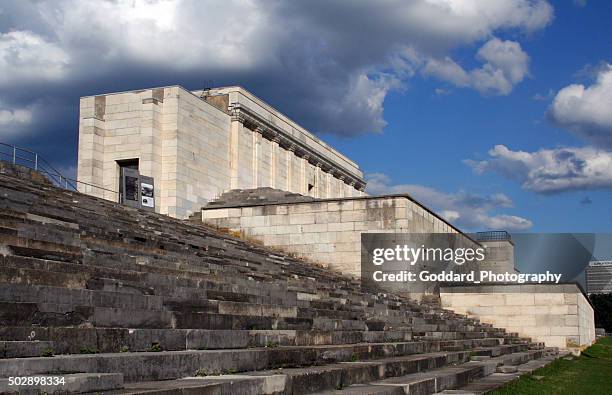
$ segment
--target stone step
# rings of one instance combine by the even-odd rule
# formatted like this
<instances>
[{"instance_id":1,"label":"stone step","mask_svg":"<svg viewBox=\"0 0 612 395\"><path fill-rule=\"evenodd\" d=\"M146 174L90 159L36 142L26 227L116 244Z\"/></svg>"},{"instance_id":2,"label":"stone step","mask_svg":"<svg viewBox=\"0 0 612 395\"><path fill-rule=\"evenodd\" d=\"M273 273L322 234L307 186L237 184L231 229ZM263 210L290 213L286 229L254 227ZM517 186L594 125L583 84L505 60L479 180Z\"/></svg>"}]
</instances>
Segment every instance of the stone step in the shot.
<instances>
[{"instance_id":1,"label":"stone step","mask_svg":"<svg viewBox=\"0 0 612 395\"><path fill-rule=\"evenodd\" d=\"M58 355L51 358L20 358L0 360L0 377L23 376L41 374L49 372L118 372L123 374L125 380L129 382L136 381L162 380L175 379L192 375L199 369L204 369L210 372L220 372L231 371L240 372L337 363L343 361L363 361L378 358L419 354L425 358L432 352L436 353L439 349L438 345L419 342L413 343L396 343L323 346L260 348L231 350L168 351L160 352L140 352L70 355ZM441 353L447 356L461 356L462 361L469 358L468 351Z\"/></svg>"},{"instance_id":2,"label":"stone step","mask_svg":"<svg viewBox=\"0 0 612 395\"><path fill-rule=\"evenodd\" d=\"M219 394L236 395L273 394L279 388L278 381L282 380L282 376L273 375L265 377L247 377L240 375L235 375L229 374L215 381L207 380L201 377L188 377L181 379L173 380L127 383L123 390L107 392L105 395L131 395L142 394L151 395L208 394L215 395Z\"/></svg>"},{"instance_id":3,"label":"stone step","mask_svg":"<svg viewBox=\"0 0 612 395\"><path fill-rule=\"evenodd\" d=\"M514 353L526 350L528 348L528 344L510 344L506 345L501 345L492 347L476 348L471 350L471 356L476 356L495 357L500 356L505 354Z\"/></svg>"},{"instance_id":4,"label":"stone step","mask_svg":"<svg viewBox=\"0 0 612 395\"><path fill-rule=\"evenodd\" d=\"M163 382L165 393L247 393L260 392L299 393L333 389L341 385L373 382L438 368L452 368L459 362L464 369L497 369L498 364L519 364L542 350L526 351L531 342L473 319L441 309L437 303L419 305L402 296L365 289L355 280L199 225L195 225L153 213L133 209L84 195L41 186L0 175L0 242L9 253L0 255L0 283L19 283L15 286L0 286L0 337L9 340L27 340L28 330L37 332L31 340L52 341L55 349L78 354L82 349L90 354L0 359L0 376L46 373L121 372L134 387L119 391L154 391L156 380L173 380ZM226 373L217 377L181 379L196 374ZM24 325L20 330L5 325ZM486 360L467 362L472 357Z\"/></svg>"},{"instance_id":5,"label":"stone step","mask_svg":"<svg viewBox=\"0 0 612 395\"><path fill-rule=\"evenodd\" d=\"M107 307L129 309L141 309L162 310L164 303L163 297L154 295L139 295L131 293L127 293L103 291L96 291L85 289L76 289L57 287L17 284L0 284L0 301L11 302L34 302L43 301L47 304L54 304L82 306Z\"/></svg>"},{"instance_id":6,"label":"stone step","mask_svg":"<svg viewBox=\"0 0 612 395\"><path fill-rule=\"evenodd\" d=\"M95 328L61 327L4 327L0 328L0 340L18 340L32 337L41 341L52 341L54 352L58 354L79 354L83 348L105 353L123 351L148 351L154 344L158 344L165 350L175 351L193 349L216 349L279 346L300 346L367 343L406 342L411 340L411 332L375 331L307 331L285 330L207 330L191 329ZM445 341L434 340L426 342L440 344L441 350L450 351L459 351L481 347L494 347L505 343L506 339L494 338L457 340Z\"/></svg>"},{"instance_id":7,"label":"stone step","mask_svg":"<svg viewBox=\"0 0 612 395\"><path fill-rule=\"evenodd\" d=\"M355 312L348 312L340 310L325 310L302 307L297 309L288 307L284 308L273 305L253 304L238 302L221 301L213 299L188 300L182 301L177 299L165 302L161 297L153 295L139 295L128 292L118 292L69 289L58 287L36 286L20 284L5 284L0 287L0 300L24 302L42 300L49 302L65 304L70 303L78 305L90 305L96 307L110 307L134 310L146 308L160 310L163 304L171 309L184 305L188 306L192 311L194 307L206 307L205 312L220 312L225 314L229 311L245 310L250 311L259 310L258 314L263 315L267 312L274 316L290 316L340 318L358 318L362 314ZM214 292L206 291L207 295L217 296ZM17 269L21 276L24 269Z\"/></svg>"},{"instance_id":8,"label":"stone step","mask_svg":"<svg viewBox=\"0 0 612 395\"><path fill-rule=\"evenodd\" d=\"M40 357L46 352L52 351L54 347L54 343L50 341L34 341L26 340L22 341L12 340L0 340L0 358L9 358L32 357Z\"/></svg>"},{"instance_id":9,"label":"stone step","mask_svg":"<svg viewBox=\"0 0 612 395\"><path fill-rule=\"evenodd\" d=\"M478 395L488 393L516 379L522 374L531 372L547 365L560 357L559 355L545 355L537 359L532 359L515 366L508 366L504 365L499 368L515 368L513 369L501 369L485 377L477 379L457 390L446 390L436 393L445 395L454 394L469 394ZM506 372L500 372L500 370L506 370Z\"/></svg>"},{"instance_id":10,"label":"stone step","mask_svg":"<svg viewBox=\"0 0 612 395\"><path fill-rule=\"evenodd\" d=\"M307 394L319 391L336 389L355 384L379 380L427 370L464 362L466 357L464 353L432 353L430 354L388 358L372 361L362 361L350 362L319 367L313 367L298 369L283 370L282 374L286 375L286 383L283 393L292 394ZM253 374L268 374L266 372Z\"/></svg>"},{"instance_id":11,"label":"stone step","mask_svg":"<svg viewBox=\"0 0 612 395\"><path fill-rule=\"evenodd\" d=\"M59 373L55 375L41 375L35 376L40 380L44 380L46 385L11 385L8 378L0 379L0 393L7 394L42 393L49 394L74 394L118 390L123 388L123 378L121 374L117 373L73 373L71 374ZM60 380L63 379L63 383L53 384ZM51 385L47 385L50 381Z\"/></svg>"},{"instance_id":12,"label":"stone step","mask_svg":"<svg viewBox=\"0 0 612 395\"><path fill-rule=\"evenodd\" d=\"M234 394L238 395L247 394L287 394L300 395L342 387L343 383L348 385L368 381L372 381L449 365L466 361L467 353L431 353L429 354L387 358L369 361L361 361L338 363L320 366L251 372L216 375L212 372L200 371L203 376L198 378L189 378L182 380L165 381L162 385L164 393L183 393L189 391L195 393L205 393L213 388L220 393ZM132 394L160 394L163 392L147 392L154 387L155 383L129 383L124 391L113 393Z\"/></svg>"},{"instance_id":13,"label":"stone step","mask_svg":"<svg viewBox=\"0 0 612 395\"><path fill-rule=\"evenodd\" d=\"M514 363L518 361L531 360L539 357L541 353L535 352L509 354L501 358L494 358L484 362L467 362L454 366L446 366L371 382L351 385L343 383L334 390L316 393L320 395L337 394L358 395L373 394L379 395L386 394L431 394L442 391L455 389L463 387L480 378L489 376L495 373L497 367L509 363Z\"/></svg>"},{"instance_id":14,"label":"stone step","mask_svg":"<svg viewBox=\"0 0 612 395\"><path fill-rule=\"evenodd\" d=\"M241 302L249 302L277 304L293 306L297 305L296 294L281 288L278 289L276 296L268 295L262 295L262 287L252 287L252 294L244 291L249 289L242 283L235 284L240 286L242 292L237 292L230 281L226 283L217 283L209 281L196 281L192 279L152 273L131 272L124 269L116 269L78 264L12 256L8 256L0 260L0 264L5 268L3 275L7 281L20 282L24 285L34 284L75 288L87 288L113 292L140 293L154 293L153 289L143 288L141 284L163 284L168 294L175 296L180 295L182 290L186 294L212 299ZM80 280L75 282L73 278L66 277L66 273L79 276ZM109 278L105 279L99 276L114 276L118 279ZM213 288L224 287L225 291ZM303 301L304 306L308 306L308 301ZM94 277L86 277L87 272ZM165 291L156 287L155 291ZM351 305L354 310L359 305ZM336 303L336 307L344 307ZM265 288L272 288L271 284ZM181 276L186 275L182 271Z\"/></svg>"},{"instance_id":15,"label":"stone step","mask_svg":"<svg viewBox=\"0 0 612 395\"><path fill-rule=\"evenodd\" d=\"M425 340L449 340L472 339L482 338L489 337L510 337L506 332L500 331L443 331L427 332L425 333L413 330L413 335L417 338Z\"/></svg>"}]
</instances>

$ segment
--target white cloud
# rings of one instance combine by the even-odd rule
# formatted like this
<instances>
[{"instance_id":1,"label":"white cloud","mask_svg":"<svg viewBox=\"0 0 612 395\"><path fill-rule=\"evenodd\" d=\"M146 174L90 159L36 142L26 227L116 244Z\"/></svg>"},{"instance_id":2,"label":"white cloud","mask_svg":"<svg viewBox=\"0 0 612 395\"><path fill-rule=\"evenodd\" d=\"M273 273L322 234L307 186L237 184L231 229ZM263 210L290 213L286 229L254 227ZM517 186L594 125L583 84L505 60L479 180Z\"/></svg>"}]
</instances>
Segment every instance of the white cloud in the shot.
<instances>
[{"instance_id":1,"label":"white cloud","mask_svg":"<svg viewBox=\"0 0 612 395\"><path fill-rule=\"evenodd\" d=\"M607 148L612 148L612 65L607 64L599 70L596 81L592 85L587 87L581 84L572 84L560 90L555 97L549 109L549 116L555 123L570 130L594 144Z\"/></svg>"},{"instance_id":2,"label":"white cloud","mask_svg":"<svg viewBox=\"0 0 612 395\"><path fill-rule=\"evenodd\" d=\"M484 62L483 66L469 71L464 70L461 66L449 57L438 59L432 58L427 60L423 69L423 74L437 77L459 87L471 87L484 94L508 95L516 84L522 81L528 73L529 56L523 51L519 43L512 41L503 41L497 38L491 38L479 50L476 56Z\"/></svg>"},{"instance_id":3,"label":"white cloud","mask_svg":"<svg viewBox=\"0 0 612 395\"><path fill-rule=\"evenodd\" d=\"M532 96L532 99L536 101L547 101L553 98L554 94L553 90L551 89L550 88L546 94L543 94L537 93Z\"/></svg>"},{"instance_id":4,"label":"white cloud","mask_svg":"<svg viewBox=\"0 0 612 395\"><path fill-rule=\"evenodd\" d=\"M34 33L27 31L12 31L7 33L0 34L0 70L0 87L14 84L23 81L33 80L40 81L49 81L58 80L66 76L66 68L69 62L69 55L57 45Z\"/></svg>"},{"instance_id":5,"label":"white cloud","mask_svg":"<svg viewBox=\"0 0 612 395\"><path fill-rule=\"evenodd\" d=\"M454 49L488 41L477 54L485 66L470 73L468 85L486 93L507 94L525 75L520 58L524 54L517 43L492 39L493 35L509 30L533 31L544 28L553 19L553 8L544 0L427 0L411 1L393 0L383 3L364 1L336 1L280 2L236 0L218 1L121 0L115 1L66 0L30 2L2 2L2 13L8 17L0 21L0 65L5 72L0 77L0 96L17 87L34 86L29 94L33 101L38 92L59 88L78 90L81 95L97 93L102 89L136 89L162 82L200 84L212 78L216 84L242 83L316 131L348 135L381 130L386 124L383 117L384 101L390 91L402 88L423 60L436 59L451 67L456 63L449 57ZM460 78L456 84L467 84Z\"/></svg>"},{"instance_id":6,"label":"white cloud","mask_svg":"<svg viewBox=\"0 0 612 395\"><path fill-rule=\"evenodd\" d=\"M612 152L605 151L592 147L572 148L543 149L533 152L513 151L502 145L497 145L488 152L491 158L483 161L466 160L465 163L472 167L476 173L480 174L487 171L492 171L521 183L523 189L529 190L539 193L557 193L565 191L612 188Z\"/></svg>"},{"instance_id":7,"label":"white cloud","mask_svg":"<svg viewBox=\"0 0 612 395\"><path fill-rule=\"evenodd\" d=\"M522 217L495 213L499 209L509 208L513 207L512 199L501 193L489 195L480 195L461 191L454 193L443 192L426 186L410 184L392 184L389 177L380 173L373 173L366 176L368 193L376 195L383 194L408 194L440 214L445 219L466 231L487 230L503 230L516 231L529 229L533 225L531 221Z\"/></svg>"},{"instance_id":8,"label":"white cloud","mask_svg":"<svg viewBox=\"0 0 612 395\"><path fill-rule=\"evenodd\" d=\"M32 110L28 108L18 108L8 109L0 107L0 126L4 127L19 124L21 125L30 123L32 119Z\"/></svg>"},{"instance_id":9,"label":"white cloud","mask_svg":"<svg viewBox=\"0 0 612 395\"><path fill-rule=\"evenodd\" d=\"M17 135L23 135L25 130L27 130L31 125L33 120L34 106L20 107L9 106L0 102L0 142L8 142L9 139Z\"/></svg>"}]
</instances>

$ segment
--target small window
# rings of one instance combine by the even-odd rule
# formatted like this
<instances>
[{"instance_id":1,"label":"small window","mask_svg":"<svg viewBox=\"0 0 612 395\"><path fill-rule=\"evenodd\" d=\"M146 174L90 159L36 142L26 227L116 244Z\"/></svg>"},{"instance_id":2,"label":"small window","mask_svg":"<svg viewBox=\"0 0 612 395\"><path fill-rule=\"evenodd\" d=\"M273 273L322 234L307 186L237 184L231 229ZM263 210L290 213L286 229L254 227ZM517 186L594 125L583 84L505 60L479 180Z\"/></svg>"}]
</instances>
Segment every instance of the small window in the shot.
<instances>
[{"instance_id":1,"label":"small window","mask_svg":"<svg viewBox=\"0 0 612 395\"><path fill-rule=\"evenodd\" d=\"M312 184L308 184L308 192L310 192L314 189L314 185Z\"/></svg>"}]
</instances>

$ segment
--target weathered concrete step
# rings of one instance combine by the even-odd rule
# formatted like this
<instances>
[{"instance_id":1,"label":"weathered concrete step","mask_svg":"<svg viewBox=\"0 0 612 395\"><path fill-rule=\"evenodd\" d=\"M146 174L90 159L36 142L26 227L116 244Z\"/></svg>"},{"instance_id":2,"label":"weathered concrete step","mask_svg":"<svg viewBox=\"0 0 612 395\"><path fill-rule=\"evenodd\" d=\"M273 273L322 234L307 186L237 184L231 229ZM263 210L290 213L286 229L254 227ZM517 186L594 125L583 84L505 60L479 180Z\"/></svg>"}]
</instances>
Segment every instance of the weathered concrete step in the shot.
<instances>
[{"instance_id":1,"label":"weathered concrete step","mask_svg":"<svg viewBox=\"0 0 612 395\"><path fill-rule=\"evenodd\" d=\"M430 340L434 339L441 340L474 339L478 338L493 337L505 338L508 337L516 337L510 335L505 332L496 330L478 331L443 331L427 332L425 333L412 330L415 338L419 338L425 340Z\"/></svg>"},{"instance_id":2,"label":"weathered concrete step","mask_svg":"<svg viewBox=\"0 0 612 395\"><path fill-rule=\"evenodd\" d=\"M60 287L18 284L0 284L0 301L15 302L43 302L47 304L57 304L81 306L104 307L108 307L137 310L142 309L161 310L163 307L163 297L152 295L141 295L130 293L91 290L85 289L75 289Z\"/></svg>"},{"instance_id":3,"label":"weathered concrete step","mask_svg":"<svg viewBox=\"0 0 612 395\"><path fill-rule=\"evenodd\" d=\"M497 367L502 365L506 362L512 363L517 361L530 360L542 355L538 352L531 353L519 353L515 355L511 354L502 358L493 358L485 362L466 362L457 366L446 366L381 380L370 382L366 384L346 386L342 385L341 391L330 391L317 393L318 395L327 394L336 394L363 395L370 394L374 395L417 394L429 394L463 387L480 378L489 376L495 373Z\"/></svg>"},{"instance_id":4,"label":"weathered concrete step","mask_svg":"<svg viewBox=\"0 0 612 395\"><path fill-rule=\"evenodd\" d=\"M410 333L390 333L350 331L307 331L285 330L211 330L189 329L97 328L62 327L45 327L28 326L24 327L0 327L0 340L18 340L30 337L43 341L52 341L54 345L54 352L58 354L79 353L82 348L103 352L136 351L148 351L155 343L163 349L172 351L195 349L228 349L273 346L300 346L344 344L397 342L410 341ZM488 342L478 345L493 345Z\"/></svg>"},{"instance_id":5,"label":"weathered concrete step","mask_svg":"<svg viewBox=\"0 0 612 395\"><path fill-rule=\"evenodd\" d=\"M12 254L21 256L70 262L79 262L82 258L80 248L65 244L34 240L25 237L13 236L5 233L0 235L0 240L6 248L10 250Z\"/></svg>"},{"instance_id":6,"label":"weathered concrete step","mask_svg":"<svg viewBox=\"0 0 612 395\"><path fill-rule=\"evenodd\" d=\"M169 351L196 349L230 349L254 347L333 345L367 343L409 342L411 338L410 332L350 331L310 331L288 330L211 330L189 329L154 329L51 327L26 326L28 327L0 327L0 340L17 340L29 337L44 341L52 341L54 354L78 354L84 349L107 353L126 351L148 351L156 344L164 350ZM459 351L478 348L499 346L505 340L496 338L443 341L433 340L425 343L439 344L440 350L449 351Z\"/></svg>"},{"instance_id":7,"label":"weathered concrete step","mask_svg":"<svg viewBox=\"0 0 612 395\"><path fill-rule=\"evenodd\" d=\"M103 291L146 295L153 294L178 298L183 295L187 298L206 298L241 302L264 303L296 306L296 294L288 291L278 284L269 284L256 286L248 282L226 279L221 282L212 281L210 277L206 280L186 277L191 273L175 270L170 273L161 273L154 271L151 265L132 265L141 271L128 270L124 265L118 268L95 265L79 264L9 255L5 257L0 256L1 278L4 282L15 284L49 286L69 288L84 288Z\"/></svg>"},{"instance_id":8,"label":"weathered concrete step","mask_svg":"<svg viewBox=\"0 0 612 395\"><path fill-rule=\"evenodd\" d=\"M185 278L185 272L180 272L181 278L175 275L145 272L136 272L127 270L122 265L121 269L70 263L14 256L9 256L2 258L0 263L5 269L2 275L5 280L24 286L34 284L58 287L85 288L96 290L123 293L147 293L147 289L141 285L146 284L155 289L155 293L161 295L171 295L177 299L181 294L194 297L228 301L303 307L309 307L308 300L299 300L299 294L288 290L275 284L267 284L263 287L241 282L233 285L231 280L225 279L223 283ZM338 310L331 310L331 314L352 314L350 313L337 313L337 311L355 311L360 306L355 304L345 306L341 303L337 303ZM151 269L151 265L146 266L133 264L134 268L140 270ZM105 278L99 276L108 276L117 278ZM239 285L240 293L235 290ZM325 314L326 310L320 313Z\"/></svg>"},{"instance_id":9,"label":"weathered concrete step","mask_svg":"<svg viewBox=\"0 0 612 395\"><path fill-rule=\"evenodd\" d=\"M429 371L414 373L408 375L382 380L368 384L351 386L344 388L339 391L320 392L316 395L328 394L367 395L378 395L431 394L437 391L449 388L455 388L468 383L472 380L484 374L483 368L477 365L467 366L462 365L457 367L446 366Z\"/></svg>"},{"instance_id":10,"label":"weathered concrete step","mask_svg":"<svg viewBox=\"0 0 612 395\"><path fill-rule=\"evenodd\" d=\"M172 328L173 322L173 313L168 311L160 310L111 308L107 307L94 307L86 305L81 306L47 303L19 302L0 302L0 324L8 326L26 326L30 325L51 326L74 326L90 324L99 327L150 328Z\"/></svg>"},{"instance_id":11,"label":"weathered concrete step","mask_svg":"<svg viewBox=\"0 0 612 395\"><path fill-rule=\"evenodd\" d=\"M513 367L517 371L513 372L502 373L498 371L487 376L476 380L456 390L446 390L436 393L448 395L453 394L478 395L488 393L518 378L523 374L528 373L545 366L559 358L559 355L546 355L536 359L531 359L524 363L514 366L501 366L501 368L508 367Z\"/></svg>"},{"instance_id":12,"label":"weathered concrete step","mask_svg":"<svg viewBox=\"0 0 612 395\"><path fill-rule=\"evenodd\" d=\"M336 320L325 318L317 318L313 319L292 317L287 308L268 306L236 306L235 301L225 305L229 314L191 311L187 309L180 311L99 307L86 304L82 305L26 302L8 302L0 301L0 324L10 326L26 326L30 325L51 326L65 326L90 324L96 327L143 328L216 329L297 329L306 330L310 329L331 330L341 329L348 330L367 330L363 321ZM241 315L239 310L257 315ZM263 316L263 309L267 309L269 315Z\"/></svg>"},{"instance_id":13,"label":"weathered concrete step","mask_svg":"<svg viewBox=\"0 0 612 395\"><path fill-rule=\"evenodd\" d=\"M213 381L200 377L187 377L182 379L172 380L131 383L127 383L122 390L107 392L106 395L135 395L139 394L154 395L176 395L191 394L216 395L220 394L235 395L270 394L276 393L276 389L275 383L282 379L282 376L275 375L267 377L245 377L241 375L225 375L218 380Z\"/></svg>"},{"instance_id":14,"label":"weathered concrete step","mask_svg":"<svg viewBox=\"0 0 612 395\"><path fill-rule=\"evenodd\" d=\"M326 391L351 385L393 377L464 362L467 357L467 353L431 353L429 354L387 358L370 361L362 361L338 363L322 366L314 366L303 368L285 369L278 371L249 372L238 376L246 377L275 376L276 393L297 395L308 394L319 391ZM223 380L224 376L206 377L205 381L212 381Z\"/></svg>"},{"instance_id":15,"label":"weathered concrete step","mask_svg":"<svg viewBox=\"0 0 612 395\"><path fill-rule=\"evenodd\" d=\"M418 354L427 358L428 353L437 352L440 348L434 343L415 342L413 343L396 343L295 347L281 347L229 350L178 351L67 355L60 355L50 358L20 358L0 360L0 377L43 374L49 372L119 372L123 374L126 381L168 380L193 375L199 368L211 372L233 371L238 372L288 367L317 365L356 360L362 361L393 356L402 356ZM461 355L464 361L470 356L468 351L442 353L445 355Z\"/></svg>"},{"instance_id":16,"label":"weathered concrete step","mask_svg":"<svg viewBox=\"0 0 612 395\"><path fill-rule=\"evenodd\" d=\"M8 378L0 379L0 393L5 394L36 394L40 393L51 394L73 394L117 390L123 388L123 376L118 373L75 373L71 374L59 373L56 375L41 375L35 376L40 384L42 379L45 385L38 384L28 385L12 385ZM22 375L16 379L21 380ZM63 379L63 381L55 381Z\"/></svg>"},{"instance_id":17,"label":"weathered concrete step","mask_svg":"<svg viewBox=\"0 0 612 395\"><path fill-rule=\"evenodd\" d=\"M455 360L452 355L448 360L442 360L443 354L435 355L379 360L368 363L361 362L341 364L333 366L283 370L271 372L249 372L242 374L227 374L219 376L208 376L160 382L132 383L128 384L124 390L111 393L114 394L166 394L199 393L223 393L240 395L245 394L298 394L307 393L315 385L329 386L331 380L317 380L322 373L333 372L341 372L345 380L357 380L365 375L379 377L388 374L394 375L399 371L411 371L415 369L425 369L432 365L448 363ZM204 376L207 372L201 372Z\"/></svg>"},{"instance_id":18,"label":"weathered concrete step","mask_svg":"<svg viewBox=\"0 0 612 395\"><path fill-rule=\"evenodd\" d=\"M522 344L507 344L491 347L478 348L471 350L471 356L478 356L495 357L507 354L515 353L524 351L528 349L529 345L526 343Z\"/></svg>"},{"instance_id":19,"label":"weathered concrete step","mask_svg":"<svg viewBox=\"0 0 612 395\"><path fill-rule=\"evenodd\" d=\"M32 357L41 357L45 351L53 350L53 342L49 341L10 341L0 340L0 358L9 358Z\"/></svg>"}]
</instances>

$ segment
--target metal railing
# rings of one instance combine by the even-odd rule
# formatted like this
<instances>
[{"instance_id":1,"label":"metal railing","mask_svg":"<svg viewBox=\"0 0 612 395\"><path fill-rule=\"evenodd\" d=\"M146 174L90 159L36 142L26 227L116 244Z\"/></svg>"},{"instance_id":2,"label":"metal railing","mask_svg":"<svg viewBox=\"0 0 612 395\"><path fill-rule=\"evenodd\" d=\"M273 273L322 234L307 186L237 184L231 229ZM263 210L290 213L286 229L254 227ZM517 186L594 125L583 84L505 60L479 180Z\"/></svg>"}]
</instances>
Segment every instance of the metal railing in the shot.
<instances>
[{"instance_id":1,"label":"metal railing","mask_svg":"<svg viewBox=\"0 0 612 395\"><path fill-rule=\"evenodd\" d=\"M506 231L487 231L485 232L477 232L475 237L477 241L510 241L512 236Z\"/></svg>"},{"instance_id":2,"label":"metal railing","mask_svg":"<svg viewBox=\"0 0 612 395\"><path fill-rule=\"evenodd\" d=\"M100 192L106 199L106 192L111 193L114 197L110 200L119 201L119 192L93 184L80 181L66 177L62 174L46 160L37 153L27 149L0 142L0 160L16 165L20 165L39 172L44 176L54 185L72 191L78 191L78 185L84 185L92 188Z\"/></svg>"}]
</instances>

